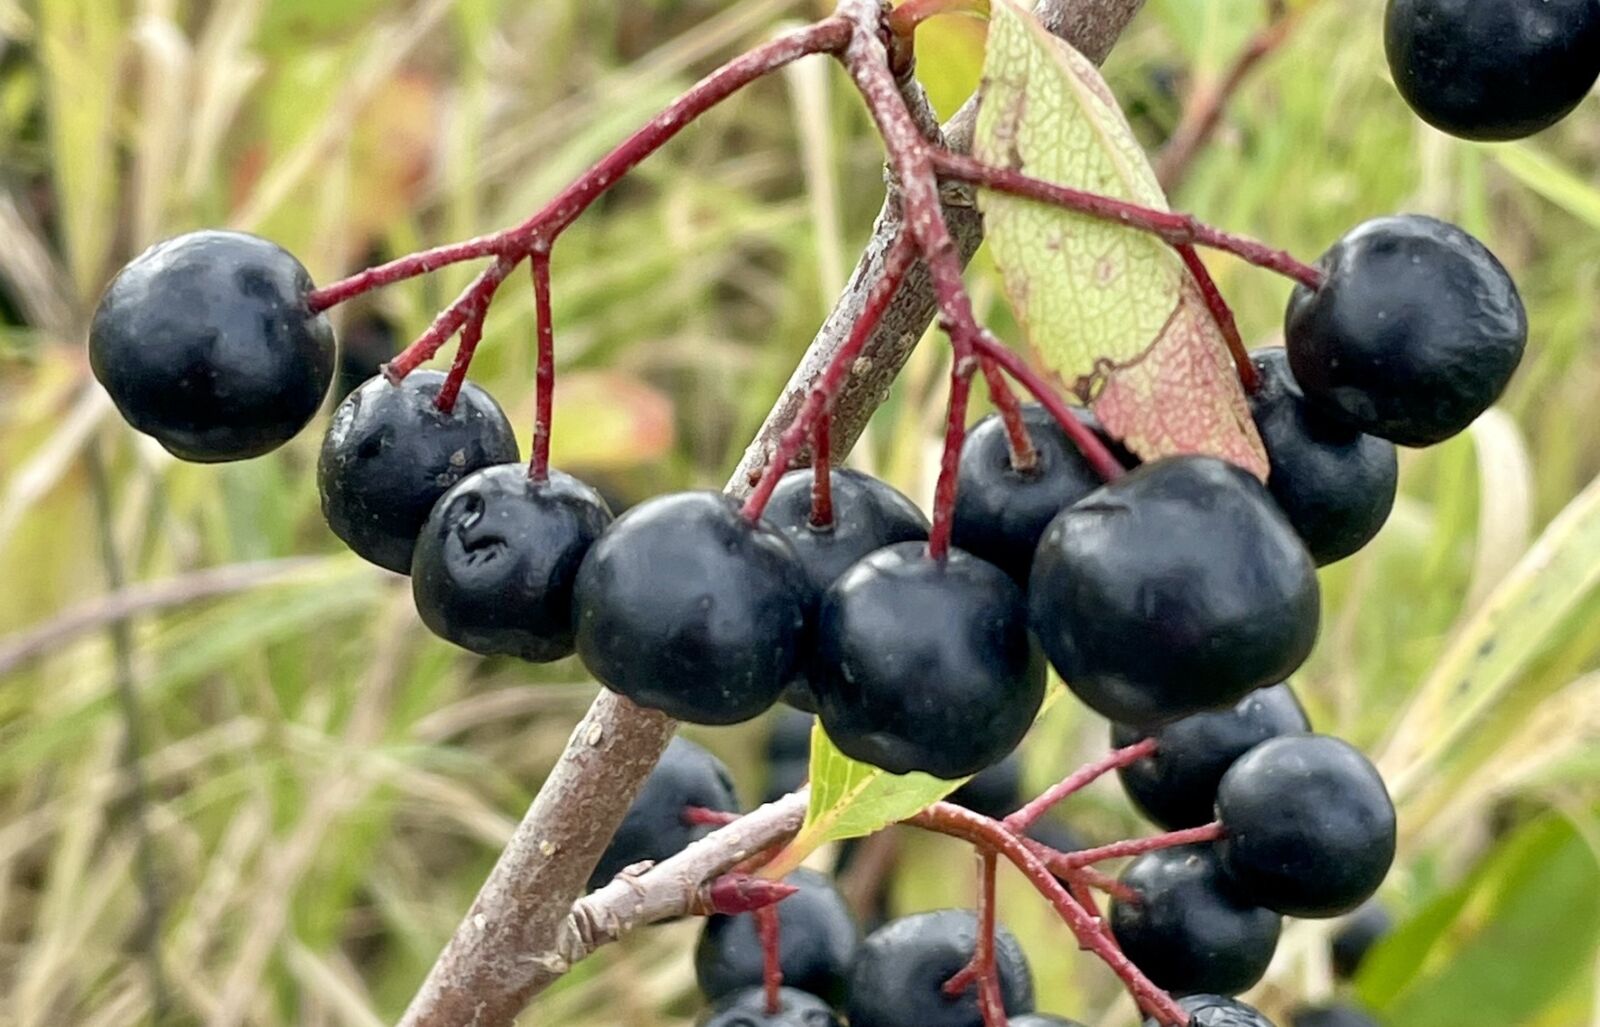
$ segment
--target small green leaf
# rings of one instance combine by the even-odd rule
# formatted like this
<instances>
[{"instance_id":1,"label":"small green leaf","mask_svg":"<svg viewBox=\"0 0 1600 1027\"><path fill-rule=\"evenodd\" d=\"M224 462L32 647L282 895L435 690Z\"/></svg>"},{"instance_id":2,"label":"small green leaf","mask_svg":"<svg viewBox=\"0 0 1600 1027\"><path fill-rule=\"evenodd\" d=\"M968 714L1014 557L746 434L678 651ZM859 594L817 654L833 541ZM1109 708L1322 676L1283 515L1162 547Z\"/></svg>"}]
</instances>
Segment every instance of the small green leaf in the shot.
<instances>
[{"instance_id":1,"label":"small green leaf","mask_svg":"<svg viewBox=\"0 0 1600 1027\"><path fill-rule=\"evenodd\" d=\"M1106 428L1144 458L1189 451L1213 454L1265 476L1268 465L1227 347L1191 275L1173 248L1149 234L1024 199L980 191L990 248L1000 269L1009 301L1025 333L1033 362L1093 408ZM974 150L981 159L1049 181L1162 209L1166 201L1146 158L1109 89L1092 64L1012 0L994 0Z\"/></svg>"}]
</instances>

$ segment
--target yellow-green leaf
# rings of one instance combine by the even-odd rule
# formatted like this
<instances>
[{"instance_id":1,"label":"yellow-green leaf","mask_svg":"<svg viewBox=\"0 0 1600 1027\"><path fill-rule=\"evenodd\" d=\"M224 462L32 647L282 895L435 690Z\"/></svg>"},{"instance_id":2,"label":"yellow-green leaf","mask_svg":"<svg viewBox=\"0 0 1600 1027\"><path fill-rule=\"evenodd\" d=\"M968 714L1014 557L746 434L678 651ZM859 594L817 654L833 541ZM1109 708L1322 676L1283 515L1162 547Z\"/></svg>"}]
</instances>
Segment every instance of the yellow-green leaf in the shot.
<instances>
[{"instance_id":1,"label":"yellow-green leaf","mask_svg":"<svg viewBox=\"0 0 1600 1027\"><path fill-rule=\"evenodd\" d=\"M1145 459L1180 452L1210 453L1266 476L1266 458L1225 343L1190 274L1172 247L1146 233L1024 199L983 191L980 195L989 243L1034 362L1094 410L1108 430ZM981 159L1053 182L1165 210L1165 199L1146 158L1106 84L1090 62L1044 28L1035 17L1011 0L994 0L974 151Z\"/></svg>"}]
</instances>

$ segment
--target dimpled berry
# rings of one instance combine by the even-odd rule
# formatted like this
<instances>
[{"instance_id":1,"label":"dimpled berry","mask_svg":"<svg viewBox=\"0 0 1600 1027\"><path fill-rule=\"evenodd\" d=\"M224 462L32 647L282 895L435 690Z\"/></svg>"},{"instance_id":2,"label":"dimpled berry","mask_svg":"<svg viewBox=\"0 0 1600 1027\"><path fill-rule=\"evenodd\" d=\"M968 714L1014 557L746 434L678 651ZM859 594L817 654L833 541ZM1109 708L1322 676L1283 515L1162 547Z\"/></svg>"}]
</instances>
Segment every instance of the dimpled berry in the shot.
<instances>
[{"instance_id":1,"label":"dimpled berry","mask_svg":"<svg viewBox=\"0 0 1600 1027\"><path fill-rule=\"evenodd\" d=\"M774 906L779 923L779 961L785 985L816 995L836 1007L844 1005L850 971L860 943L859 930L845 901L827 876L804 868L783 879L800 890ZM734 916L709 916L695 951L695 973L701 993L712 1001L739 990L760 985L763 978L763 955L753 913Z\"/></svg>"},{"instance_id":2,"label":"dimpled berry","mask_svg":"<svg viewBox=\"0 0 1600 1027\"><path fill-rule=\"evenodd\" d=\"M414 371L397 386L380 376L369 381L346 398L335 411L321 450L317 475L324 516L333 532L361 557L397 573L409 573L418 535L439 498L465 477L481 468L518 461L518 447L508 419L490 394L472 383L465 383L450 413L439 410L435 402L446 376L433 370Z\"/></svg>"},{"instance_id":3,"label":"dimpled berry","mask_svg":"<svg viewBox=\"0 0 1600 1027\"><path fill-rule=\"evenodd\" d=\"M1587 0L1390 0L1385 19L1385 48L1396 85L1417 115L1437 128L1463 138L1489 141L1518 139L1540 131L1560 121L1582 101L1600 75L1600 4Z\"/></svg>"},{"instance_id":4,"label":"dimpled berry","mask_svg":"<svg viewBox=\"0 0 1600 1027\"><path fill-rule=\"evenodd\" d=\"M971 775L997 762L1014 749L1030 727L1044 697L1045 665L1027 628L1025 603L1015 583L996 567L956 549L943 561L929 557L926 544L911 542L880 549L847 572L825 595L817 621L818 656L811 679L825 732L845 754L896 774L919 770L948 780Z\"/></svg>"},{"instance_id":5,"label":"dimpled berry","mask_svg":"<svg viewBox=\"0 0 1600 1027\"><path fill-rule=\"evenodd\" d=\"M617 873L636 862L665 860L709 832L710 828L687 823L682 812L689 806L724 812L738 812L739 806L731 777L725 765L704 748L682 737L674 737L645 781L591 875L588 886L591 891L608 883Z\"/></svg>"},{"instance_id":6,"label":"dimpled berry","mask_svg":"<svg viewBox=\"0 0 1600 1027\"><path fill-rule=\"evenodd\" d=\"M1285 679L1309 654L1317 633L1320 600L1313 564L1305 549L1260 482L1247 473L1213 457L1183 456L1161 459L1130 472L1058 515L1041 542L1030 582L1031 621L1047 656L1073 692L1098 713L1137 728L1149 728L1207 709L1230 705L1252 691Z\"/></svg>"},{"instance_id":7,"label":"dimpled berry","mask_svg":"<svg viewBox=\"0 0 1600 1027\"><path fill-rule=\"evenodd\" d=\"M970 988L954 998L944 995L942 985L967 965L975 949L978 918L969 910L946 909L894 919L868 937L863 944L852 974L848 1012L850 1027L984 1027L974 989ZM995 955L1004 1008L1009 1015L1032 1012L1034 1003L1032 977L1021 948L1009 931L1001 927L996 930Z\"/></svg>"},{"instance_id":8,"label":"dimpled berry","mask_svg":"<svg viewBox=\"0 0 1600 1027\"><path fill-rule=\"evenodd\" d=\"M1170 830L1204 825L1213 819L1217 785L1233 762L1260 742L1279 735L1308 732L1310 723L1292 690L1287 684L1256 690L1228 709L1197 713L1147 733L1119 724L1112 724L1111 737L1113 747L1123 748L1153 735L1159 745L1155 753L1119 770L1120 782L1137 807L1155 824Z\"/></svg>"},{"instance_id":9,"label":"dimpled berry","mask_svg":"<svg viewBox=\"0 0 1600 1027\"><path fill-rule=\"evenodd\" d=\"M1270 461L1269 490L1319 566L1330 564L1356 553L1374 537L1391 513L1397 489L1398 461L1394 443L1358 431L1315 410L1307 402L1289 370L1286 350L1274 346L1251 354L1260 376L1258 389L1249 396L1250 408Z\"/></svg>"},{"instance_id":10,"label":"dimpled berry","mask_svg":"<svg viewBox=\"0 0 1600 1027\"><path fill-rule=\"evenodd\" d=\"M717 1006L703 1023L701 1027L841 1027L840 1022L827 1003L806 992L787 987L779 990L779 1010L776 1014L767 1012L765 988L759 986L746 989L732 996Z\"/></svg>"},{"instance_id":11,"label":"dimpled berry","mask_svg":"<svg viewBox=\"0 0 1600 1027\"><path fill-rule=\"evenodd\" d=\"M438 635L482 655L509 655L540 663L572 654L572 594L577 571L586 552L613 519L598 492L564 472L551 471L547 480L533 481L522 464L505 464L479 470L459 483L436 504L415 546L411 570L414 599L423 622Z\"/></svg>"},{"instance_id":12,"label":"dimpled berry","mask_svg":"<svg viewBox=\"0 0 1600 1027\"><path fill-rule=\"evenodd\" d=\"M1130 863L1120 880L1140 897L1138 902L1113 901L1110 916L1113 932L1124 953L1157 985L1176 994L1205 993L1236 995L1257 983L1265 972L1277 947L1282 917L1244 901L1234 892L1211 846L1183 846L1149 853Z\"/></svg>"},{"instance_id":13,"label":"dimpled berry","mask_svg":"<svg viewBox=\"0 0 1600 1027\"><path fill-rule=\"evenodd\" d=\"M1394 858L1396 839L1395 811L1380 774L1358 750L1337 738L1319 735L1286 735L1262 743L1236 761L1223 778L1217 793L1217 812L1226 832L1218 847L1224 866L1245 899L1295 917L1327 917L1349 912L1371 897L1383 880Z\"/></svg>"},{"instance_id":14,"label":"dimpled berry","mask_svg":"<svg viewBox=\"0 0 1600 1027\"><path fill-rule=\"evenodd\" d=\"M1421 215L1404 215L1367 221L1344 236L1318 262L1326 277L1319 289L1296 286L1287 308L1285 332L1290 368L1309 402L1353 428L1408 446L1426 446L1445 440L1466 428L1501 395L1522 358L1529 327L1520 295L1508 272L1482 244L1456 226Z\"/></svg>"},{"instance_id":15,"label":"dimpled berry","mask_svg":"<svg viewBox=\"0 0 1600 1027\"><path fill-rule=\"evenodd\" d=\"M1180 999L1178 1005L1192 1016L1187 1027L1274 1027L1271 1021L1251 1006L1232 998L1213 995L1195 995ZM1143 1027L1161 1027L1156 1018L1147 1018Z\"/></svg>"},{"instance_id":16,"label":"dimpled berry","mask_svg":"<svg viewBox=\"0 0 1600 1027\"><path fill-rule=\"evenodd\" d=\"M808 585L792 545L772 527L750 523L730 497L710 492L689 492L656 497L623 514L594 545L579 570L575 591L577 652L590 672L606 686L639 704L697 724L732 724L753 718L773 705L785 685L794 678L807 632Z\"/></svg>"},{"instance_id":17,"label":"dimpled berry","mask_svg":"<svg viewBox=\"0 0 1600 1027\"><path fill-rule=\"evenodd\" d=\"M200 463L239 460L264 454L296 435L318 411L334 375L335 343L328 319L310 309L311 278L297 259L279 246L257 237L233 232L197 231L156 244L129 263L109 285L98 306L90 329L89 357L92 370L130 426L155 438L176 457Z\"/></svg>"}]
</instances>

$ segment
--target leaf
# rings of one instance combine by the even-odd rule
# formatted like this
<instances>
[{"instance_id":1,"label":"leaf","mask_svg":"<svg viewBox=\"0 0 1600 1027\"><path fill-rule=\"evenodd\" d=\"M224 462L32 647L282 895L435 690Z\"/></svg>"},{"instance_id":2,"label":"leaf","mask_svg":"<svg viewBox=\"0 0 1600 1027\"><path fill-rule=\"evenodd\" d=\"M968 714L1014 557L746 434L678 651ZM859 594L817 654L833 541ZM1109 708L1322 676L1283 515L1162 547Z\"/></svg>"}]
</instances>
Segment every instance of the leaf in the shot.
<instances>
[{"instance_id":1,"label":"leaf","mask_svg":"<svg viewBox=\"0 0 1600 1027\"><path fill-rule=\"evenodd\" d=\"M1549 816L1523 829L1486 861L1462 886L1438 898L1370 954L1357 983L1363 1000L1387 1022L1415 1027L1458 1027L1462 1024L1524 1024L1562 996L1572 980L1590 968L1600 936L1600 868L1591 847L1569 821Z\"/></svg>"},{"instance_id":2,"label":"leaf","mask_svg":"<svg viewBox=\"0 0 1600 1027\"><path fill-rule=\"evenodd\" d=\"M1228 349L1193 279L1174 250L1152 235L1025 199L980 190L989 244L1035 363L1092 408L1108 430L1145 459L1183 451L1221 456L1265 478L1268 466ZM976 127L975 153L980 159L1053 182L1162 209L1167 206L1156 178L1106 84L1090 62L1052 34L1012 0L996 0L992 7L982 100Z\"/></svg>"}]
</instances>

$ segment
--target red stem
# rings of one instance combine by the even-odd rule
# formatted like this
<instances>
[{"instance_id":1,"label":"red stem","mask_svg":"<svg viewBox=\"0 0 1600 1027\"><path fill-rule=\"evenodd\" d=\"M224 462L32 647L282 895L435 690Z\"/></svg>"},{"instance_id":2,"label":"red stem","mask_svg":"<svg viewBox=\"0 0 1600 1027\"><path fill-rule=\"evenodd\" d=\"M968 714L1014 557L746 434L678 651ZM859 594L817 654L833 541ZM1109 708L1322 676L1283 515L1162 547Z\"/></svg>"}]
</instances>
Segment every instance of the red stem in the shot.
<instances>
[{"instance_id":1,"label":"red stem","mask_svg":"<svg viewBox=\"0 0 1600 1027\"><path fill-rule=\"evenodd\" d=\"M412 371L435 355L451 337L471 320L484 314L501 284L514 268L518 260L502 256L481 272L458 298L437 317L424 334L384 366L382 371L390 381L397 384Z\"/></svg>"},{"instance_id":2,"label":"red stem","mask_svg":"<svg viewBox=\"0 0 1600 1027\"><path fill-rule=\"evenodd\" d=\"M1109 772L1129 765L1154 753L1158 745L1154 738L1146 738L1132 745L1113 750L1101 759L1080 768L1007 817L1004 822L1007 829L1017 833L1023 833L1056 804Z\"/></svg>"},{"instance_id":3,"label":"red stem","mask_svg":"<svg viewBox=\"0 0 1600 1027\"><path fill-rule=\"evenodd\" d=\"M948 556L953 528L954 511L958 485L960 453L965 439L967 410L975 364L971 359L957 354L951 369L947 421L939 475L933 503L932 525L927 550L933 559L943 560Z\"/></svg>"},{"instance_id":4,"label":"red stem","mask_svg":"<svg viewBox=\"0 0 1600 1027\"><path fill-rule=\"evenodd\" d=\"M981 355L980 366L984 375L991 400L996 408L1006 432L1011 466L1013 470L1024 474L1033 471L1037 466L1038 458L1037 451L1027 430L1017 398L1007 382L999 366L990 355Z\"/></svg>"},{"instance_id":5,"label":"red stem","mask_svg":"<svg viewBox=\"0 0 1600 1027\"><path fill-rule=\"evenodd\" d=\"M811 525L819 529L831 526L834 521L834 512L831 473L831 414L825 413L817 419L812 432L812 468L813 472Z\"/></svg>"},{"instance_id":6,"label":"red stem","mask_svg":"<svg viewBox=\"0 0 1600 1027\"><path fill-rule=\"evenodd\" d=\"M1064 854L1048 863L1052 869L1061 872L1075 870L1104 860L1134 856L1169 848L1217 841L1226 834L1221 822L1213 822L1206 825L1169 832L1160 835L1121 841L1098 847Z\"/></svg>"},{"instance_id":7,"label":"red stem","mask_svg":"<svg viewBox=\"0 0 1600 1027\"><path fill-rule=\"evenodd\" d=\"M313 291L308 299L313 311L322 311L376 288L422 275L447 265L490 255L515 261L531 253L540 242L549 245L596 200L645 159L672 139L689 123L748 84L810 54L841 51L853 35L848 20L835 16L774 38L714 70L610 152L524 223L494 234L400 258Z\"/></svg>"},{"instance_id":8,"label":"red stem","mask_svg":"<svg viewBox=\"0 0 1600 1027\"><path fill-rule=\"evenodd\" d=\"M979 352L1000 366L1050 412L1085 459L1103 480L1110 481L1125 473L1125 469L1101 439L1077 418L1052 386L1016 353L985 333L978 340Z\"/></svg>"},{"instance_id":9,"label":"red stem","mask_svg":"<svg viewBox=\"0 0 1600 1027\"><path fill-rule=\"evenodd\" d=\"M547 481L549 473L554 384L555 380L553 323L551 305L550 251L541 248L534 251L530 259L535 300L537 348L536 381L536 411L529 476L535 482Z\"/></svg>"},{"instance_id":10,"label":"red stem","mask_svg":"<svg viewBox=\"0 0 1600 1027\"><path fill-rule=\"evenodd\" d=\"M1253 240L1227 233L1200 222L1191 215L1157 209L1040 180L1009 169L992 166L972 158L937 149L929 154L933 166L941 175L1011 195L1057 206L1079 213L1152 233L1174 246L1198 245L1230 252L1249 263L1282 274L1314 290L1321 287L1323 272L1282 251Z\"/></svg>"},{"instance_id":11,"label":"red stem","mask_svg":"<svg viewBox=\"0 0 1600 1027\"><path fill-rule=\"evenodd\" d=\"M435 401L436 409L446 414L452 413L460 391L465 382L471 361L483 335L487 313L487 304L472 309L461 331L461 339L451 367Z\"/></svg>"},{"instance_id":12,"label":"red stem","mask_svg":"<svg viewBox=\"0 0 1600 1027\"><path fill-rule=\"evenodd\" d=\"M916 247L909 234L902 234L887 252L881 274L868 295L862 311L851 332L809 394L793 420L780 436L758 482L743 507L743 515L752 522L759 520L777 484L803 446L817 419L826 411L898 290L916 255Z\"/></svg>"},{"instance_id":13,"label":"red stem","mask_svg":"<svg viewBox=\"0 0 1600 1027\"><path fill-rule=\"evenodd\" d=\"M1014 835L1000 823L950 803L939 802L907 821L910 825L964 839L982 849L996 852L1017 867L1058 912L1085 950L1093 952L1120 978L1138 1005L1165 1027L1185 1027L1189 1018L1173 999L1149 980L1123 953L1099 922L1080 905L1029 847L1025 840Z\"/></svg>"},{"instance_id":14,"label":"red stem","mask_svg":"<svg viewBox=\"0 0 1600 1027\"><path fill-rule=\"evenodd\" d=\"M740 819L740 814L694 806L684 807L681 817L683 823L689 826L709 826L716 827L725 826Z\"/></svg>"},{"instance_id":15,"label":"red stem","mask_svg":"<svg viewBox=\"0 0 1600 1027\"><path fill-rule=\"evenodd\" d=\"M1241 384L1247 393L1254 393L1260 388L1260 376L1242 339L1232 311L1195 247L1184 243L1176 248L1193 277L1212 317L1223 337L1233 358Z\"/></svg>"},{"instance_id":16,"label":"red stem","mask_svg":"<svg viewBox=\"0 0 1600 1027\"><path fill-rule=\"evenodd\" d=\"M973 954L967 965L943 984L943 993L953 999L976 983L978 1005L985 1027L1007 1027L1007 1018L995 959L995 943L997 924L996 880L997 874L997 855L991 850L979 850L979 862L978 931Z\"/></svg>"},{"instance_id":17,"label":"red stem","mask_svg":"<svg viewBox=\"0 0 1600 1027\"><path fill-rule=\"evenodd\" d=\"M962 13L980 17L986 16L989 11L988 0L906 0L891 11L888 17L888 26L891 33L899 37L910 37L918 26L931 17L951 13Z\"/></svg>"},{"instance_id":18,"label":"red stem","mask_svg":"<svg viewBox=\"0 0 1600 1027\"><path fill-rule=\"evenodd\" d=\"M765 995L765 1011L770 1016L776 1016L782 1009L780 990L783 980L780 955L781 935L778 905L769 905L754 912L763 956L763 983Z\"/></svg>"}]
</instances>

